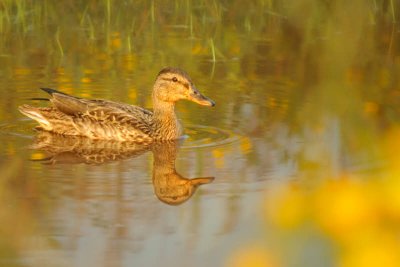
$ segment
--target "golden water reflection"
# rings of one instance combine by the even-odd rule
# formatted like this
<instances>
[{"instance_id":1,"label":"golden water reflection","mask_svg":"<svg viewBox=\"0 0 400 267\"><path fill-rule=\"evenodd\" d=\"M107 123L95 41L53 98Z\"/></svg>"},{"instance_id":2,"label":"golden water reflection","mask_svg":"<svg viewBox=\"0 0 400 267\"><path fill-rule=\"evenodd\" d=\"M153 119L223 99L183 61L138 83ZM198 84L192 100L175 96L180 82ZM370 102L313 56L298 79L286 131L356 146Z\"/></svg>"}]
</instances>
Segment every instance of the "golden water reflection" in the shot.
<instances>
[{"instance_id":1,"label":"golden water reflection","mask_svg":"<svg viewBox=\"0 0 400 267\"><path fill-rule=\"evenodd\" d=\"M213 182L213 177L186 178L176 171L176 162L180 143L175 141L142 145L132 143L102 142L82 138L58 136L47 132L40 132L32 142L28 142L24 150L30 154L31 162L26 164L27 156L23 159L18 155L14 161L4 163L1 167L5 170L1 184L0 199L6 203L0 213L0 218L3 223L0 227L2 245L0 250L3 255L0 259L0 265L15 266L23 266L27 262L32 266L90 266L98 264L102 266L123 266L123 260L131 261L135 258L144 265L152 265L159 260L141 256L149 248L157 249L163 239L171 239L175 231L181 235L188 227L194 230L201 228L195 218L205 216L203 208L199 207L205 194L198 191L200 185ZM193 161L177 167L185 173L203 173ZM192 236L183 242L194 245ZM180 210L172 210L187 201ZM186 153L184 160L194 158ZM29 165L30 172L22 170ZM160 253L165 248L159 247ZM197 206L197 210L192 209Z\"/></svg>"},{"instance_id":2,"label":"golden water reflection","mask_svg":"<svg viewBox=\"0 0 400 267\"><path fill-rule=\"evenodd\" d=\"M178 205L188 200L195 192L199 185L211 183L215 177L201 177L188 179L176 172L175 163L180 144L183 140L163 142L156 142L149 144L144 144L132 142L119 142L96 140L74 136L64 136L50 133L42 130L36 137L34 142L31 146L31 148L45 153L47 157L33 160L39 161L45 164L74 164L81 163L98 165L136 157L150 150L153 154L153 163L152 180L154 188L154 192L160 201L172 205Z\"/></svg>"}]
</instances>

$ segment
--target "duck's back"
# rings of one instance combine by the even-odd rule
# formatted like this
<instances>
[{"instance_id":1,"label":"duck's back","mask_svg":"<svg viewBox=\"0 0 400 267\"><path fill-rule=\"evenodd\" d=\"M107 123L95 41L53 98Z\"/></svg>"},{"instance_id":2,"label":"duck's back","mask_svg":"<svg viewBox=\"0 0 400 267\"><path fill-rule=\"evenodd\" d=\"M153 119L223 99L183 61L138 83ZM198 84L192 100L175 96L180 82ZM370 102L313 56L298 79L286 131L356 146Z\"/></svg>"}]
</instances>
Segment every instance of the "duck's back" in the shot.
<instances>
[{"instance_id":1,"label":"duck's back","mask_svg":"<svg viewBox=\"0 0 400 267\"><path fill-rule=\"evenodd\" d=\"M146 142L152 140L152 112L143 108L127 104L106 100L95 100L83 99L67 95L49 88L52 97L50 100L54 106L43 108L32 107L27 105L20 106L20 111L24 114L39 122L40 126L45 130L65 135L72 135L85 136L94 139Z\"/></svg>"}]
</instances>

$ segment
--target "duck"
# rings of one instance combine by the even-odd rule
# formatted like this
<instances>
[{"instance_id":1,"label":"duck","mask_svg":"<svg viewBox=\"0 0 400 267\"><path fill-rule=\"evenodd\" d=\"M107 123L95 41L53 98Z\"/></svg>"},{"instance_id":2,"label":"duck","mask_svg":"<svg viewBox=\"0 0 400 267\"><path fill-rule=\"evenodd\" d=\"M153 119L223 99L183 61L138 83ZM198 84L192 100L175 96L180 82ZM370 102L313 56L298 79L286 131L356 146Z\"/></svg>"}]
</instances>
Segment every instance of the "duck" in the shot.
<instances>
[{"instance_id":1,"label":"duck","mask_svg":"<svg viewBox=\"0 0 400 267\"><path fill-rule=\"evenodd\" d=\"M92 139L121 141L152 142L158 140L176 140L182 136L183 130L175 112L175 103L180 100L188 100L203 106L214 107L216 102L200 93L187 73L180 68L172 67L165 67L158 73L152 91L153 111L138 106L102 99L87 99L74 96L49 88L40 88L51 96L48 98L31 98L38 100L47 100L51 102L51 107L36 107L25 104L19 107L19 111L26 116L38 122L37 129L67 136L82 136Z\"/></svg>"}]
</instances>

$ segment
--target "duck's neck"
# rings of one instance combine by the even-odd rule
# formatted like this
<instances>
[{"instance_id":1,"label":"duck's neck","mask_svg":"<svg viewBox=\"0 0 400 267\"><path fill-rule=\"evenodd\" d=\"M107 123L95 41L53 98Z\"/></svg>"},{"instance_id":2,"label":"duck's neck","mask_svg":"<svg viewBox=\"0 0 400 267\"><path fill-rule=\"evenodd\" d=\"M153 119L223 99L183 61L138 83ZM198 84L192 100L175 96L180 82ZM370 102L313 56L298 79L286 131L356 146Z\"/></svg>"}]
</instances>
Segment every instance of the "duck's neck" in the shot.
<instances>
[{"instance_id":1,"label":"duck's neck","mask_svg":"<svg viewBox=\"0 0 400 267\"><path fill-rule=\"evenodd\" d=\"M153 121L155 129L155 134L156 134L155 138L160 139L167 140L176 139L180 137L182 133L181 127L175 113L175 103L169 102L161 101L153 97Z\"/></svg>"}]
</instances>

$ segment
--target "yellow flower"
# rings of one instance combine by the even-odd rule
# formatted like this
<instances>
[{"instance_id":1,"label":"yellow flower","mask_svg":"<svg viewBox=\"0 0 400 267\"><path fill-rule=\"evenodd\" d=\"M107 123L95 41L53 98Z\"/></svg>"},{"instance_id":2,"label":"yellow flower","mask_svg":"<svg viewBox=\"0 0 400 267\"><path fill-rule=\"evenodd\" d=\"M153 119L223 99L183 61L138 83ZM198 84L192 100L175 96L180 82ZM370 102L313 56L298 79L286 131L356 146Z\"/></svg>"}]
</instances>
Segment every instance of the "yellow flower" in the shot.
<instances>
[{"instance_id":1,"label":"yellow flower","mask_svg":"<svg viewBox=\"0 0 400 267\"><path fill-rule=\"evenodd\" d=\"M245 137L241 139L240 143L240 147L241 151L243 154L247 154L251 151L253 146L250 139L246 137Z\"/></svg>"},{"instance_id":2,"label":"yellow flower","mask_svg":"<svg viewBox=\"0 0 400 267\"><path fill-rule=\"evenodd\" d=\"M38 152L34 152L36 153L32 153L31 156L31 160L37 160L45 158L45 154Z\"/></svg>"},{"instance_id":3,"label":"yellow flower","mask_svg":"<svg viewBox=\"0 0 400 267\"><path fill-rule=\"evenodd\" d=\"M317 191L315 198L315 215L317 224L330 235L335 238L345 238L349 237L349 233L360 230L368 224L372 224L375 219L375 204L371 198L373 194L363 185L353 181L341 180L331 181Z\"/></svg>"},{"instance_id":4,"label":"yellow flower","mask_svg":"<svg viewBox=\"0 0 400 267\"><path fill-rule=\"evenodd\" d=\"M87 77L82 77L81 80L82 83L89 83L93 81L89 78Z\"/></svg>"},{"instance_id":5,"label":"yellow flower","mask_svg":"<svg viewBox=\"0 0 400 267\"><path fill-rule=\"evenodd\" d=\"M221 149L215 148L217 149L213 149L212 153L215 161L215 166L218 168L223 168L225 164L224 155L224 151Z\"/></svg>"},{"instance_id":6,"label":"yellow flower","mask_svg":"<svg viewBox=\"0 0 400 267\"><path fill-rule=\"evenodd\" d=\"M339 267L374 267L378 266L393 267L400 266L399 242L391 235L387 235L378 232L375 237L373 237L368 240L361 240L352 247L345 250L339 257Z\"/></svg>"},{"instance_id":7,"label":"yellow flower","mask_svg":"<svg viewBox=\"0 0 400 267\"><path fill-rule=\"evenodd\" d=\"M364 103L364 112L367 114L376 114L379 110L379 105L377 103L369 101L368 101Z\"/></svg>"},{"instance_id":8,"label":"yellow flower","mask_svg":"<svg viewBox=\"0 0 400 267\"><path fill-rule=\"evenodd\" d=\"M273 223L282 228L293 228L300 225L305 219L308 212L306 194L297 188L291 187L286 189L282 192L278 192L278 196L267 199L266 208L267 220L270 219L272 223Z\"/></svg>"},{"instance_id":9,"label":"yellow flower","mask_svg":"<svg viewBox=\"0 0 400 267\"><path fill-rule=\"evenodd\" d=\"M381 197L379 198L380 202L380 208L383 215L389 218L398 222L400 221L400 181L397 176L389 178L383 181L382 185L376 185L378 190L380 190Z\"/></svg>"},{"instance_id":10,"label":"yellow flower","mask_svg":"<svg viewBox=\"0 0 400 267\"><path fill-rule=\"evenodd\" d=\"M227 262L226 267L278 267L279 265L274 257L265 249L260 246L256 245L250 245L250 246L240 249L229 258Z\"/></svg>"}]
</instances>

